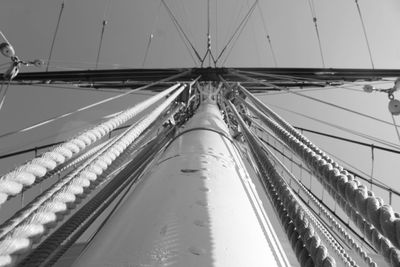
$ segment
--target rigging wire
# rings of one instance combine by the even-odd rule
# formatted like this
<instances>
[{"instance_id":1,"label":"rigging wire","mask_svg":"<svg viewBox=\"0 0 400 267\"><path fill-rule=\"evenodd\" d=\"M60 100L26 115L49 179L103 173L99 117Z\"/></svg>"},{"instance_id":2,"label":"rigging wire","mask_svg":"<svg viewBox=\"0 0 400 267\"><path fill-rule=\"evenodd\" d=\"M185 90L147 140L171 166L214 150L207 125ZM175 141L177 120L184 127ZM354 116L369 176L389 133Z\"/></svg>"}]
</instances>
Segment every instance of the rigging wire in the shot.
<instances>
[{"instance_id":1,"label":"rigging wire","mask_svg":"<svg viewBox=\"0 0 400 267\"><path fill-rule=\"evenodd\" d=\"M325 149L322 150L324 151L335 159L349 167L363 174L371 180L375 185L379 185L386 190L390 190L390 186L386 184L378 179L373 177L372 173L369 175L348 162L329 152ZM253 127L256 128L262 132L267 134L267 137L270 136L284 147L293 152L288 146L271 132L256 121L252 120ZM367 147L382 149L389 152L396 153L400 153L400 151L388 151L386 148L374 146L373 144L371 145L353 140L346 139L345 141L351 142L360 145L369 146ZM303 128L295 127L297 129L303 130L318 134L318 132L311 131ZM285 155L281 154L286 157L292 162L297 165L302 163L299 163L294 160L289 158ZM356 173L352 172L354 174L367 182L367 179ZM266 142L259 135L258 137L264 142ZM341 141L345 138L340 138ZM271 146L268 142L266 143ZM310 172L307 168L306 170ZM281 151L277 151L281 153ZM332 136L327 136L330 137ZM374 155L373 158L374 160Z\"/></svg>"},{"instance_id":2,"label":"rigging wire","mask_svg":"<svg viewBox=\"0 0 400 267\"><path fill-rule=\"evenodd\" d=\"M374 141L376 142L398 150L400 147L399 145L395 144L385 140L356 131L342 126L327 122L328 121L318 119L295 111L272 104L269 105L274 106L274 107L305 118L318 122L343 131L369 140Z\"/></svg>"},{"instance_id":3,"label":"rigging wire","mask_svg":"<svg viewBox=\"0 0 400 267\"><path fill-rule=\"evenodd\" d=\"M259 0L255 0L255 1L244 17L241 21L240 23L233 33L228 41L219 54L216 59L216 62L219 62L218 61L224 53L227 48L230 44L238 32L240 31L239 36L240 34L247 23L249 18L252 14L258 1ZM226 59L225 60L226 62Z\"/></svg>"},{"instance_id":4,"label":"rigging wire","mask_svg":"<svg viewBox=\"0 0 400 267\"><path fill-rule=\"evenodd\" d=\"M267 85L277 89L289 92L292 94L303 97L311 100L317 102L336 108L367 118L386 124L391 126L396 125L392 123L364 113L348 108L332 103L323 100L310 96L297 92L292 91L287 88L280 86L275 85L275 84L263 81L259 81L258 79L251 78L247 76L244 75L242 76L249 80L253 80L261 84ZM399 136L399 141L400 139L400 134ZM240 73L239 76L241 76ZM240 72L242 71L237 71Z\"/></svg>"},{"instance_id":5,"label":"rigging wire","mask_svg":"<svg viewBox=\"0 0 400 267\"><path fill-rule=\"evenodd\" d=\"M259 50L257 38L256 32L255 27L256 29L255 25L254 20L251 20L252 30L254 41L255 52L256 52L258 64L261 65L260 58L261 60L261 54ZM249 0L246 0L247 8L249 5ZM256 6L258 6L257 4Z\"/></svg>"},{"instance_id":6,"label":"rigging wire","mask_svg":"<svg viewBox=\"0 0 400 267\"><path fill-rule=\"evenodd\" d=\"M108 24L107 18L107 14L109 10L110 0L106 0L106 6L105 6L103 18L102 23L102 27L99 44L98 49L97 57L96 60L96 64L95 69L99 68L98 67L99 60L101 51L104 34L106 25Z\"/></svg>"},{"instance_id":7,"label":"rigging wire","mask_svg":"<svg viewBox=\"0 0 400 267\"><path fill-rule=\"evenodd\" d=\"M364 36L368 50L370 60L372 68L373 69L375 69L374 63L370 46L367 33L366 28L360 7L358 1L359 0L355 0L355 2L360 19L362 26Z\"/></svg>"},{"instance_id":8,"label":"rigging wire","mask_svg":"<svg viewBox=\"0 0 400 267\"><path fill-rule=\"evenodd\" d=\"M65 0L63 0L61 4L60 11L59 13L57 22L55 30L53 37L49 54L47 62L46 71L47 72L48 72L50 65L52 55L55 43L59 28L61 20L65 5Z\"/></svg>"},{"instance_id":9,"label":"rigging wire","mask_svg":"<svg viewBox=\"0 0 400 267\"><path fill-rule=\"evenodd\" d=\"M0 88L0 110L1 110L4 104L4 103L8 89L10 85L11 80L10 79L6 85L6 86L4 89L5 81L3 80L1 85Z\"/></svg>"},{"instance_id":10,"label":"rigging wire","mask_svg":"<svg viewBox=\"0 0 400 267\"><path fill-rule=\"evenodd\" d=\"M391 114L392 119L394 127L396 131L397 136L400 143L400 134L398 129L398 125L397 124L393 114Z\"/></svg>"},{"instance_id":11,"label":"rigging wire","mask_svg":"<svg viewBox=\"0 0 400 267\"><path fill-rule=\"evenodd\" d=\"M354 175L364 181L369 182L373 181L373 184L387 191L393 191L393 190L390 186L377 178L374 177L353 165L347 161L321 147L330 157L336 160L342 164L346 166L346 170L347 170ZM399 192L395 191L394 191L396 194ZM365 174L365 177L361 176ZM362 175L358 174L361 173Z\"/></svg>"},{"instance_id":12,"label":"rigging wire","mask_svg":"<svg viewBox=\"0 0 400 267\"><path fill-rule=\"evenodd\" d=\"M11 44L1 30L0 29L0 34L6 43Z\"/></svg>"},{"instance_id":13,"label":"rigging wire","mask_svg":"<svg viewBox=\"0 0 400 267\"><path fill-rule=\"evenodd\" d=\"M380 146L376 146L376 145L358 141L353 139L346 138L336 135L329 134L324 132L307 129L301 127L293 126L296 129L301 131L302 132L306 132L318 135L347 142L370 148L374 150L379 150L388 152L396 154L400 154L400 150L395 150Z\"/></svg>"},{"instance_id":14,"label":"rigging wire","mask_svg":"<svg viewBox=\"0 0 400 267\"><path fill-rule=\"evenodd\" d=\"M259 3L257 3L257 7L261 18L263 23L262 23L266 36L269 46L271 54L273 59L274 65L276 67L278 67L278 65L274 49L273 48L273 47L270 34L267 25L266 20L262 11L261 7Z\"/></svg>"},{"instance_id":15,"label":"rigging wire","mask_svg":"<svg viewBox=\"0 0 400 267\"><path fill-rule=\"evenodd\" d=\"M184 38L189 44L196 56L199 61L201 62L201 57L191 41L190 40L185 32L178 21L177 20L175 16L169 7L164 0L161 0L162 3L165 7L170 17L173 21L175 26L178 31L178 32L182 33ZM187 45L185 41L185 45Z\"/></svg>"},{"instance_id":16,"label":"rigging wire","mask_svg":"<svg viewBox=\"0 0 400 267\"><path fill-rule=\"evenodd\" d=\"M51 118L20 129L11 131L3 134L0 134L0 139L5 137L19 133L27 132L28 131L48 124L60 119L71 116L72 115L82 111L87 110L96 106L106 103L133 93L137 91L142 90L166 81L186 75L189 72L187 71L184 72L179 74L171 76L165 79L160 80L135 89L131 91L129 91L125 93L110 97L92 104L85 106L70 112L65 113L61 115L55 116Z\"/></svg>"},{"instance_id":17,"label":"rigging wire","mask_svg":"<svg viewBox=\"0 0 400 267\"><path fill-rule=\"evenodd\" d=\"M146 48L145 54L144 57L142 64L142 67L144 67L146 62L149 51L151 44L152 41L154 37L154 33L155 29L157 26L159 18L160 9L162 4L161 0L160 1L157 10L156 16L154 22L153 21L153 26L150 34Z\"/></svg>"},{"instance_id":18,"label":"rigging wire","mask_svg":"<svg viewBox=\"0 0 400 267\"><path fill-rule=\"evenodd\" d=\"M236 15L233 21L229 25L229 27L227 31L225 32L228 34L224 39L222 43L224 43L228 42L229 38L233 33L235 29L235 23L238 22L239 22L241 14L244 8L244 1L239 0L239 4L236 0L235 12L234 12ZM219 0L215 0L217 1ZM241 6L240 4L241 2Z\"/></svg>"},{"instance_id":19,"label":"rigging wire","mask_svg":"<svg viewBox=\"0 0 400 267\"><path fill-rule=\"evenodd\" d=\"M371 169L370 178L371 176L370 190L372 190L372 183L373 185L372 180L373 182L372 178L374 174L374 164L375 158L374 151L374 147L372 144L371 149Z\"/></svg>"},{"instance_id":20,"label":"rigging wire","mask_svg":"<svg viewBox=\"0 0 400 267\"><path fill-rule=\"evenodd\" d=\"M218 0L215 0L215 53L217 53L218 49Z\"/></svg>"},{"instance_id":21,"label":"rigging wire","mask_svg":"<svg viewBox=\"0 0 400 267\"><path fill-rule=\"evenodd\" d=\"M314 1L312 0L308 0L308 2L310 9L314 25L316 34L318 41L319 48L320 52L321 60L323 68L325 68L325 63L322 46L321 40L319 32L318 24L317 19L317 15Z\"/></svg>"}]
</instances>

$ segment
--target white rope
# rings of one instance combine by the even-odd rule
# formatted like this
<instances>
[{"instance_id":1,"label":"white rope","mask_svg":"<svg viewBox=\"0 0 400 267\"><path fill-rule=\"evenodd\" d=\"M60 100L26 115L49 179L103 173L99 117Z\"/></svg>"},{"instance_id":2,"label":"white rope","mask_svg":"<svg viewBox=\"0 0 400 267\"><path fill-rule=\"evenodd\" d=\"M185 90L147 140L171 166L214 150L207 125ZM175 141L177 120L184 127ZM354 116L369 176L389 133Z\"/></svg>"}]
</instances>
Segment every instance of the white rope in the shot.
<instances>
[{"instance_id":1,"label":"white rope","mask_svg":"<svg viewBox=\"0 0 400 267\"><path fill-rule=\"evenodd\" d=\"M58 217L74 206L78 198L86 197L91 186L99 183L99 177L117 157L123 153L140 135L144 130L152 124L186 87L184 84L177 90L165 101L151 112L148 116L136 124L129 128L125 135L110 146L105 151L101 150L101 154L96 154L88 166L68 176L65 180L61 181L54 186L40 198L41 202L32 205L35 209L24 216L23 221L16 225L16 219L12 221L12 227L8 226L6 230L2 229L2 238L0 242L0 255L4 257L9 256L19 257L20 252L29 250L34 239L44 235L46 230L53 227L60 218ZM24 229L31 229L36 226L37 231L27 231Z\"/></svg>"},{"instance_id":2,"label":"white rope","mask_svg":"<svg viewBox=\"0 0 400 267\"><path fill-rule=\"evenodd\" d=\"M43 177L47 172L52 170L57 166L65 162L70 159L75 155L79 153L92 144L108 134L113 130L131 119L175 90L180 85L178 84L140 103L133 107L128 109L116 116L100 124L70 140L56 147L50 151L45 153L39 157L43 163L41 165L36 161L30 161L8 173L0 178L0 205L6 201L10 196L14 196L20 193L23 189L25 187L31 186L37 178Z\"/></svg>"}]
</instances>

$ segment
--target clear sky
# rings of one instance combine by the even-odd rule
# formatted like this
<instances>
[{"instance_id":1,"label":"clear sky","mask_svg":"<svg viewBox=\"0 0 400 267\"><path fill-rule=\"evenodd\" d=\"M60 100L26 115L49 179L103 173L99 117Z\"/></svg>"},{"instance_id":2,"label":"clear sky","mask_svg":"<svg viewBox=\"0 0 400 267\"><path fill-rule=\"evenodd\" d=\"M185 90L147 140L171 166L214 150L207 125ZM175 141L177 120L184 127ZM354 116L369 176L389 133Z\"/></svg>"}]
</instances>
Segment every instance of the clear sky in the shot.
<instances>
[{"instance_id":1,"label":"clear sky","mask_svg":"<svg viewBox=\"0 0 400 267\"><path fill-rule=\"evenodd\" d=\"M94 67L103 19L107 19L100 61L100 68L134 67L141 68L150 34L154 34L145 67L190 67L194 64L164 8L158 0L65 0L65 6L54 50L51 70L78 69L89 69ZM321 60L308 0L258 0L271 38L279 67L321 67ZM351 0L314 0L324 57L327 67L356 68L371 68L370 60L355 2ZM0 0L0 29L14 46L18 56L24 59L47 59L62 0ZM8 132L114 95L108 92L94 92L26 86L10 88L5 106L0 112L0 133ZM359 0L376 68L399 68L400 64L400 0ZM96 121L99 117L125 108L144 97L136 95L92 110L29 133L0 140L0 150L7 151L62 139ZM394 128L288 94L275 94L262 97L265 102L294 110L334 123L398 143ZM257 7L224 65L248 67L273 67L274 65L260 13ZM358 87L354 87L357 91L336 88L327 90L307 92L306 94L386 120L392 121L387 108L388 98L382 94L366 94ZM217 54L224 46L232 33L253 2L252 0L211 0L211 28L213 53ZM202 56L206 50L207 0L165 0ZM369 174L371 167L370 149L356 147L325 138L309 135L314 142L354 164ZM400 190L397 180L397 168L400 158L390 154L376 152L375 157L375 175ZM281 110L275 109L295 125L358 139L359 138L288 113ZM2 173L11 168L15 161L0 164ZM393 86L390 82L383 85L384 89ZM0 57L0 64L6 62L5 58Z\"/></svg>"}]
</instances>

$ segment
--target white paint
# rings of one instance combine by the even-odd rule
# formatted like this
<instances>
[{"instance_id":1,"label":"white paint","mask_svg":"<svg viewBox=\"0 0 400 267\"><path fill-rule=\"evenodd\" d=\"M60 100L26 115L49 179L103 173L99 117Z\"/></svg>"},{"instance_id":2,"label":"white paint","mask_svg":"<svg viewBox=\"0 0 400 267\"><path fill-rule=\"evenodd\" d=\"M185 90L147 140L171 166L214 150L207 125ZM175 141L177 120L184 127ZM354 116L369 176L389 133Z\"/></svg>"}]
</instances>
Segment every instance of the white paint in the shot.
<instances>
[{"instance_id":1,"label":"white paint","mask_svg":"<svg viewBox=\"0 0 400 267\"><path fill-rule=\"evenodd\" d=\"M238 162L238 155L231 141L219 133L229 134L216 105L209 103L203 103L199 110L184 129L188 130L197 127L204 128L186 132L177 138L166 150L156 165L143 181L129 196L116 213L108 222L78 259L73 266L220 266L288 266L282 251L272 252L279 249L276 238L256 197L248 184L242 183L243 175L243 163Z\"/></svg>"}]
</instances>

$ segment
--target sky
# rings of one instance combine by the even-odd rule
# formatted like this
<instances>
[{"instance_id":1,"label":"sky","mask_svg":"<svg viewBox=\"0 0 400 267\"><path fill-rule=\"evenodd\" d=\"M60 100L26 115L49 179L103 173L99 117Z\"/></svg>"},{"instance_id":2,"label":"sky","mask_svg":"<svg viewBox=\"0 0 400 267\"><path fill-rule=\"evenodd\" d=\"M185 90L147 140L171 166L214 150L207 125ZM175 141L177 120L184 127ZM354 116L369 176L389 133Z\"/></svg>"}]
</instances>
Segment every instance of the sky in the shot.
<instances>
[{"instance_id":1,"label":"sky","mask_svg":"<svg viewBox=\"0 0 400 267\"><path fill-rule=\"evenodd\" d=\"M191 67L195 65L171 21L166 10L159 0L64 0L65 5L54 49L50 70L94 69L103 19L107 20L99 64L100 68L142 67L149 36L154 35L144 67L150 68ZM261 12L265 20L279 67L322 67L321 60L308 0L259 0L259 4L234 46L223 66L230 67L275 67L264 27ZM372 68L355 2L348 0L314 0L323 53L327 67L337 68ZM62 0L0 0L0 29L15 48L17 55L23 59L42 59L47 60ZM12 131L115 95L111 92L96 92L48 87L12 86L9 91L5 105L0 112L0 133ZM294 125L368 142L364 139L300 117L278 108L284 107L399 144L393 127L356 116L340 110L293 95L285 93L260 96L265 103L273 105L276 111ZM397 29L400 24L400 2L396 0L359 0L370 45L375 68L400 68L400 36ZM92 125L102 117L126 108L143 99L147 95L135 94L30 132L0 139L0 154L54 141L63 140ZM360 86L349 85L353 90L338 88L305 92L309 95L389 121L391 117L387 108L388 100L386 95L377 93L369 94L363 93ZM211 8L210 19L213 55L217 55L225 45L236 27L254 1L248 0L210 0ZM206 52L207 0L165 0L193 44L202 56ZM371 150L314 135L307 135L316 144L362 169L368 174L371 170ZM375 152L374 175L400 191L396 168L400 163L400 157L384 152ZM13 168L17 163L29 159L22 157L0 162L0 173ZM381 88L389 88L394 84L390 81L382 84ZM39 71L32 66L21 71ZM6 58L0 57L0 64L7 62Z\"/></svg>"}]
</instances>

